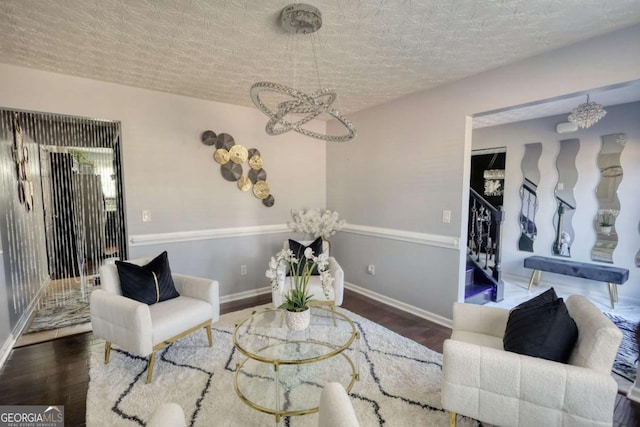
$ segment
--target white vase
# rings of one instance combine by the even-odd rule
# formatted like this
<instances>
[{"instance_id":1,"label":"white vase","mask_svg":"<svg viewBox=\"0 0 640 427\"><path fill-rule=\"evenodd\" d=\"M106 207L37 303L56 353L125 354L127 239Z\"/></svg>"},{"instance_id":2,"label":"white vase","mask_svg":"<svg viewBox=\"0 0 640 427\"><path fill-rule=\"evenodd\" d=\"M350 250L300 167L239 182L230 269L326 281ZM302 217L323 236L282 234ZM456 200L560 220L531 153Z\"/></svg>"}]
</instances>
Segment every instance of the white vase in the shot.
<instances>
[{"instance_id":1,"label":"white vase","mask_svg":"<svg viewBox=\"0 0 640 427\"><path fill-rule=\"evenodd\" d=\"M299 312L286 311L286 321L287 325L290 329L299 331L305 329L309 326L310 322L310 310L308 307L305 311Z\"/></svg>"}]
</instances>

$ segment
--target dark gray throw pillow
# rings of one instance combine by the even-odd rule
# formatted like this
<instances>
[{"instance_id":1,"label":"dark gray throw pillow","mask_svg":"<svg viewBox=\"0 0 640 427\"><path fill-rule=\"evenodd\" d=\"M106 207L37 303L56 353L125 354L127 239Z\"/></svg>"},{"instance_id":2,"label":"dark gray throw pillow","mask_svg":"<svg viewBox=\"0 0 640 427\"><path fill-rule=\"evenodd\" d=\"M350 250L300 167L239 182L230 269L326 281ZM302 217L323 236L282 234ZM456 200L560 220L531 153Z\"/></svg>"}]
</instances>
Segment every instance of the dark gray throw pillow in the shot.
<instances>
[{"instance_id":1,"label":"dark gray throw pillow","mask_svg":"<svg viewBox=\"0 0 640 427\"><path fill-rule=\"evenodd\" d=\"M121 261L115 261L121 285L122 295L140 302L150 305L177 297L179 296L172 278L166 250L147 264L143 266Z\"/></svg>"},{"instance_id":2,"label":"dark gray throw pillow","mask_svg":"<svg viewBox=\"0 0 640 427\"><path fill-rule=\"evenodd\" d=\"M525 305L524 307L517 307L510 312L503 341L504 350L535 357L538 357L563 363L567 363L571 354L578 336L578 330L574 321L570 316L562 297L554 300Z\"/></svg>"},{"instance_id":3,"label":"dark gray throw pillow","mask_svg":"<svg viewBox=\"0 0 640 427\"><path fill-rule=\"evenodd\" d=\"M513 308L512 310L532 308L538 306L546 304L550 302L557 301L558 297L553 287L537 296L526 301Z\"/></svg>"},{"instance_id":4,"label":"dark gray throw pillow","mask_svg":"<svg viewBox=\"0 0 640 427\"><path fill-rule=\"evenodd\" d=\"M319 256L323 251L323 242L320 236L307 246L301 243L291 239L289 239L289 247L293 252L296 257L299 261L299 271L297 266L293 267L301 273L303 272L306 264L307 264L307 260L304 255L306 248L311 248L315 257ZM311 275L319 275L319 273L316 266L314 266L312 272L311 270ZM309 261L309 265L313 262Z\"/></svg>"}]
</instances>

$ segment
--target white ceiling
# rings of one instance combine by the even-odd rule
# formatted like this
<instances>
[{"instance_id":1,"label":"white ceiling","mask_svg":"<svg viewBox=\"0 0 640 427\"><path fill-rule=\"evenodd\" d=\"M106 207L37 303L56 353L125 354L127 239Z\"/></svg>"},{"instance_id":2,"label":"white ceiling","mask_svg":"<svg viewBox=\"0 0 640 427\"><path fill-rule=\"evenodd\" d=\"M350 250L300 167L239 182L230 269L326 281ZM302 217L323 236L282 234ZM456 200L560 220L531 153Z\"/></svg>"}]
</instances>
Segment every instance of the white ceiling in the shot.
<instances>
[{"instance_id":1,"label":"white ceiling","mask_svg":"<svg viewBox=\"0 0 640 427\"><path fill-rule=\"evenodd\" d=\"M256 81L272 81L289 85L303 81L316 82L309 36L291 36L279 27L279 12L291 1L269 0L0 0L0 62L29 67L244 106L253 106L248 90ZM324 86L334 86L339 96L336 106L346 113L357 111L401 96L456 80L521 59L640 22L640 0L308 0L322 11L324 23L319 32L319 73ZM297 79L292 82L294 56ZM317 88L298 84L304 90Z\"/></svg>"},{"instance_id":2,"label":"white ceiling","mask_svg":"<svg viewBox=\"0 0 640 427\"><path fill-rule=\"evenodd\" d=\"M544 100L525 105L509 107L501 110L484 113L474 116L473 128L481 128L485 127L562 114L568 115L574 108L585 102L588 94L590 101L594 101L606 107L640 100L640 80L610 87L598 88L585 92L563 96L557 98Z\"/></svg>"}]
</instances>

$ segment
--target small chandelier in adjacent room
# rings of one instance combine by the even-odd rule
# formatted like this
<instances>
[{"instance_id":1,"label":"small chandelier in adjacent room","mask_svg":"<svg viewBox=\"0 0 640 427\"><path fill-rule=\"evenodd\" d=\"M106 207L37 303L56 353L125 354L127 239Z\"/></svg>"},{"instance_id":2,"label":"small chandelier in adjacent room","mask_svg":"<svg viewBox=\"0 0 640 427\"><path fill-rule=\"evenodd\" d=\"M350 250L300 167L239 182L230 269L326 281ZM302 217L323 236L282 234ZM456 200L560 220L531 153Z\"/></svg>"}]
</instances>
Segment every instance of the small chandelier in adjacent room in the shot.
<instances>
[{"instance_id":1,"label":"small chandelier in adjacent room","mask_svg":"<svg viewBox=\"0 0 640 427\"><path fill-rule=\"evenodd\" d=\"M251 98L254 103L269 119L265 129L268 135L279 135L292 130L309 137L332 142L344 142L352 140L356 135L356 131L352 123L341 114L333 105L337 98L336 92L332 89L322 88L320 82L320 74L318 68L316 39L318 34L314 34L322 25L322 15L319 9L307 4L292 4L283 9L281 15L281 27L290 34L290 37L310 36L318 88L315 92L308 93L290 86L271 82L257 82L250 89ZM321 116L335 119L343 129L344 133L340 135L331 135L314 131L304 126L310 121ZM292 74L295 81L296 71L295 62L296 58L292 57L293 67ZM297 85L293 80L292 85ZM297 52L291 52L292 56Z\"/></svg>"},{"instance_id":2,"label":"small chandelier in adjacent room","mask_svg":"<svg viewBox=\"0 0 640 427\"><path fill-rule=\"evenodd\" d=\"M597 122L606 115L606 110L604 110L603 106L593 101L589 101L589 95L587 95L587 102L584 103L573 109L571 113L568 117L569 121L576 124L581 128L588 128Z\"/></svg>"}]
</instances>

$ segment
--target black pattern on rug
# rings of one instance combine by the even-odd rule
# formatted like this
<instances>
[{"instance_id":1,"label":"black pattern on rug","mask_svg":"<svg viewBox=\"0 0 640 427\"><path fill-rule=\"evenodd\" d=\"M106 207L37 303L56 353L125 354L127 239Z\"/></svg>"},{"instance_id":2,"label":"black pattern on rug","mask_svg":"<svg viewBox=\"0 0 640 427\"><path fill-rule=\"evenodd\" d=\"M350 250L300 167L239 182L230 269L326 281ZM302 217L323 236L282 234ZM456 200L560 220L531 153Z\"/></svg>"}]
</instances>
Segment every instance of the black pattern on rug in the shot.
<instances>
[{"instance_id":1,"label":"black pattern on rug","mask_svg":"<svg viewBox=\"0 0 640 427\"><path fill-rule=\"evenodd\" d=\"M145 426L146 422L135 415L129 414L120 407L121 402L129 396L137 381L146 381L146 377L142 379L143 375L147 372L147 368L148 358L141 357L118 349L112 350L132 360L141 361L145 363L144 368L135 376L133 381L129 383L125 390L121 394L112 408L112 411L125 420L131 421L141 426ZM208 376L207 382L202 390L199 390L199 396L195 403L196 408L189 418L189 426L193 426L197 419L199 413L202 407L202 402L206 395L211 385L214 373L192 365L180 363L169 359L167 355L172 347L175 343L173 343L163 349L158 351L160 355L159 359L176 367L196 370L201 372ZM220 330L218 332L228 332Z\"/></svg>"},{"instance_id":2,"label":"black pattern on rug","mask_svg":"<svg viewBox=\"0 0 640 427\"><path fill-rule=\"evenodd\" d=\"M147 359L116 349L110 365L103 365L98 348L92 352L91 378L87 401L87 425L144 425L150 414L162 402L175 401L183 407L188 426L214 425L220 416L226 418L225 426L247 426L272 424L275 418L244 405L233 389L237 363L242 363L245 357L232 343L233 325L239 323L238 316L219 319L218 327L212 327L215 335L213 348L208 347L203 333L194 333L157 352L153 383L145 384ZM359 365L360 381L356 381L349 394L361 425L388 427L406 425L411 422L434 427L446 424L446 413L440 406L439 380L442 369L442 356L373 322L345 310L339 310L351 317L361 339L346 350L353 362ZM317 415L302 416L282 417L286 427L315 426ZM299 377L299 384L310 389L321 390L325 383L302 371L310 378ZM482 426L477 421L459 415L458 424L465 427ZM275 380L267 371L255 372L257 380L267 384ZM280 404L289 405L291 397L283 392ZM229 422L228 416L231 412L235 421ZM112 402L105 406L100 402ZM289 371L297 377L295 371Z\"/></svg>"},{"instance_id":3,"label":"black pattern on rug","mask_svg":"<svg viewBox=\"0 0 640 427\"><path fill-rule=\"evenodd\" d=\"M623 335L622 341L617 352L612 371L632 382L636 380L637 372L637 367L639 350L636 338L636 331L638 327L638 322L633 322L619 316L608 313L604 313L620 330Z\"/></svg>"}]
</instances>

